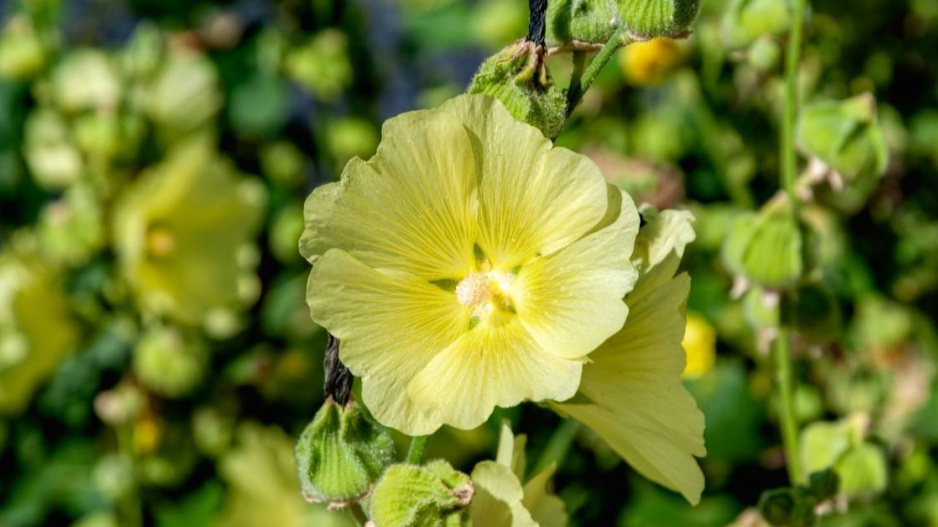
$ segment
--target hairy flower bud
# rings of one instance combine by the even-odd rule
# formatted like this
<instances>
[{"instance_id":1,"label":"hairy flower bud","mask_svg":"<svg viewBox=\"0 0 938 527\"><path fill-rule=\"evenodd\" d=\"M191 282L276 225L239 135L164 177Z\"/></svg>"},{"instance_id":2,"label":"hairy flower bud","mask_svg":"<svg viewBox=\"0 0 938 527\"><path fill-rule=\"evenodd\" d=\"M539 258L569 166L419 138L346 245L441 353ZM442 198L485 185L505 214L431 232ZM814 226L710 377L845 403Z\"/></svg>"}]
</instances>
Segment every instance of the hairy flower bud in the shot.
<instances>
[{"instance_id":1,"label":"hairy flower bud","mask_svg":"<svg viewBox=\"0 0 938 527\"><path fill-rule=\"evenodd\" d=\"M791 211L791 204L785 196L770 201L758 214L745 215L736 219L724 244L723 251L724 262L733 273L757 285L776 289L789 287L795 284L803 275L805 266L805 255L802 228Z\"/></svg>"},{"instance_id":2,"label":"hairy flower bud","mask_svg":"<svg viewBox=\"0 0 938 527\"><path fill-rule=\"evenodd\" d=\"M808 106L802 110L797 127L797 136L800 147L810 154L819 158L833 170L848 181L865 176L877 177L884 174L888 163L888 151L883 132L877 121L875 100L871 94L867 93L842 101L827 101Z\"/></svg>"},{"instance_id":3,"label":"hairy flower bud","mask_svg":"<svg viewBox=\"0 0 938 527\"><path fill-rule=\"evenodd\" d=\"M395 452L393 441L386 431L371 419L359 404L351 400L345 405L338 405L330 397L301 435L295 450L302 492L305 499L312 502L329 502L333 506L343 506L364 497L394 458Z\"/></svg>"},{"instance_id":4,"label":"hairy flower bud","mask_svg":"<svg viewBox=\"0 0 938 527\"><path fill-rule=\"evenodd\" d=\"M673 37L680 36L686 32L695 19L699 10L700 4L699 0L619 0L620 12L624 25L633 36L644 40L659 37Z\"/></svg>"},{"instance_id":5,"label":"hairy flower bud","mask_svg":"<svg viewBox=\"0 0 938 527\"><path fill-rule=\"evenodd\" d=\"M631 38L639 40L647 40L657 37L679 37L685 35L698 14L700 5L698 0L556 0L549 3L547 16L549 41L561 44L573 42L588 43L602 43L608 40L620 26L624 26Z\"/></svg>"},{"instance_id":6,"label":"hairy flower bud","mask_svg":"<svg viewBox=\"0 0 938 527\"><path fill-rule=\"evenodd\" d=\"M538 128L549 138L557 137L562 129L566 118L566 99L562 91L556 88L546 68L546 52L544 48L529 41L520 40L505 48L484 62L468 88L469 94L488 94L500 100L516 120L530 124Z\"/></svg>"},{"instance_id":7,"label":"hairy flower bud","mask_svg":"<svg viewBox=\"0 0 938 527\"><path fill-rule=\"evenodd\" d=\"M461 527L469 525L468 506L474 494L474 487L469 476L455 470L446 461L438 460L421 467L403 464L391 466L376 487L370 501L371 518L378 527L408 527L418 525L426 527Z\"/></svg>"}]
</instances>

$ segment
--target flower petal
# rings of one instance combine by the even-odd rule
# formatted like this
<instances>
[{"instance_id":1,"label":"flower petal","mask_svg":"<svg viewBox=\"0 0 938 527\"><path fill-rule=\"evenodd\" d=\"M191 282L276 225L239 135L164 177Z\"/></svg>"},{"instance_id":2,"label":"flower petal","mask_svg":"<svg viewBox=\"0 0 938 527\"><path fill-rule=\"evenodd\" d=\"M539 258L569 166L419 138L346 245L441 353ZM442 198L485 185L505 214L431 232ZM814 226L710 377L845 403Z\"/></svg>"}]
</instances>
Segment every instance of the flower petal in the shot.
<instances>
[{"instance_id":1,"label":"flower petal","mask_svg":"<svg viewBox=\"0 0 938 527\"><path fill-rule=\"evenodd\" d=\"M638 274L630 261L635 238L641 222L630 196L610 186L610 207L618 212L612 224L588 235L558 251L537 259L521 268L514 285L521 294L513 299L519 318L540 346L555 356L571 359L586 356L622 327L629 311L622 297L634 286Z\"/></svg>"},{"instance_id":2,"label":"flower petal","mask_svg":"<svg viewBox=\"0 0 938 527\"><path fill-rule=\"evenodd\" d=\"M641 287L644 277L626 299L630 307L629 318L622 330L589 355L593 362L585 366L578 396L568 404L556 403L554 407L595 429L611 447L643 475L669 488L679 491L691 503L698 503L704 484L703 475L693 456L706 455L703 439L704 419L693 398L680 382L686 358L681 345L684 329L684 308L690 285L689 277L681 275L654 287ZM661 283L661 276L673 276L674 266L662 265L651 270L648 283Z\"/></svg>"},{"instance_id":3,"label":"flower petal","mask_svg":"<svg viewBox=\"0 0 938 527\"><path fill-rule=\"evenodd\" d=\"M538 523L533 520L530 513L524 506L522 502L524 495L522 486L516 475L507 466L491 461L483 461L476 465L471 476L475 490L475 495L470 505L470 513L473 525L492 527L538 527Z\"/></svg>"},{"instance_id":4,"label":"flower petal","mask_svg":"<svg viewBox=\"0 0 938 527\"><path fill-rule=\"evenodd\" d=\"M362 377L364 402L379 422L412 435L424 435L437 429L442 422L429 420L408 401L404 388L413 375L466 331L469 325L469 312L458 303L454 294L422 280L403 273L392 275L374 270L342 250L330 250L315 263L308 282L307 299L313 320L327 329L341 341L340 358L356 376Z\"/></svg>"},{"instance_id":5,"label":"flower petal","mask_svg":"<svg viewBox=\"0 0 938 527\"><path fill-rule=\"evenodd\" d=\"M476 164L469 136L458 119L448 113L435 111L418 111L403 114L386 122L382 131L382 140L376 155L368 162L353 158L346 166L340 182L321 186L310 195L305 206L306 228L300 240L300 251L311 263L331 248L343 249L362 262L376 269L393 269L431 280L459 278L474 261L473 245L476 202Z\"/></svg>"},{"instance_id":6,"label":"flower petal","mask_svg":"<svg viewBox=\"0 0 938 527\"><path fill-rule=\"evenodd\" d=\"M558 250L583 236L603 218L607 202L606 183L598 167L588 158L563 148L553 147L537 128L515 121L500 102L486 95L466 95L449 100L440 109L457 115L469 131L481 165L479 188L479 244L486 256L501 270L508 270L540 254L546 255Z\"/></svg>"},{"instance_id":7,"label":"flower petal","mask_svg":"<svg viewBox=\"0 0 938 527\"><path fill-rule=\"evenodd\" d=\"M537 401L548 399L563 400L573 396L579 384L583 363L551 356L541 348L514 315L506 315L513 318L500 324L482 323L463 335L448 348L434 357L414 378L408 387L407 394L422 407L431 408L433 418L458 428L471 429L483 423L491 414L495 406L511 407L527 399Z\"/></svg>"}]
</instances>

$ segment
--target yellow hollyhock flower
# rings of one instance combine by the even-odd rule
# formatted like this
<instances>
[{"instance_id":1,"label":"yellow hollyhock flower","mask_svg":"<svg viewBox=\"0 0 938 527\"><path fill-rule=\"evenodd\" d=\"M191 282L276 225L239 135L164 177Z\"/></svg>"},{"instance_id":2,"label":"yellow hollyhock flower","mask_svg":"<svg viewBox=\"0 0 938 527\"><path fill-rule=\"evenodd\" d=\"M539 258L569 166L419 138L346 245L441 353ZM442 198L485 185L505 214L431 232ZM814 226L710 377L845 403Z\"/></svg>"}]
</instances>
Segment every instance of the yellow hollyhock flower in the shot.
<instances>
[{"instance_id":1,"label":"yellow hollyhock flower","mask_svg":"<svg viewBox=\"0 0 938 527\"><path fill-rule=\"evenodd\" d=\"M666 211L659 213L649 208L641 213L647 222L638 235L634 261L641 274L634 288L626 297L630 310L628 320L620 330L589 355L590 363L585 366L579 391L571 401L550 404L553 408L590 426L621 456L638 471L650 479L679 492L693 504L698 503L704 486L703 475L694 458L706 455L703 437L704 416L680 380L685 366L685 353L682 346L685 324L684 312L691 279L685 274L674 276L685 246L694 239L691 213L683 211Z\"/></svg>"},{"instance_id":2,"label":"yellow hollyhock flower","mask_svg":"<svg viewBox=\"0 0 938 527\"><path fill-rule=\"evenodd\" d=\"M300 251L313 265L306 294L313 320L342 340L341 359L362 382L363 401L381 423L412 435L430 434L444 424L470 430L484 422L496 406L511 407L524 401L565 400L575 395L587 355L623 326L628 310L623 298L638 277L630 259L640 219L630 197L607 185L597 166L586 157L554 146L534 127L515 121L501 103L486 95L466 95L450 100L438 109L405 113L386 122L376 155L370 160L352 159L344 170L341 181L317 188L306 201L306 227L300 241Z\"/></svg>"},{"instance_id":3,"label":"yellow hollyhock flower","mask_svg":"<svg viewBox=\"0 0 938 527\"><path fill-rule=\"evenodd\" d=\"M262 216L265 198L264 187L255 179L242 176L228 161L216 153L206 140L195 140L171 151L162 163L151 168L120 197L116 206L114 224L115 245L124 276L134 291L144 311L172 317L180 322L210 326L214 319L235 311L256 298L254 267L257 262L251 255L254 236Z\"/></svg>"}]
</instances>

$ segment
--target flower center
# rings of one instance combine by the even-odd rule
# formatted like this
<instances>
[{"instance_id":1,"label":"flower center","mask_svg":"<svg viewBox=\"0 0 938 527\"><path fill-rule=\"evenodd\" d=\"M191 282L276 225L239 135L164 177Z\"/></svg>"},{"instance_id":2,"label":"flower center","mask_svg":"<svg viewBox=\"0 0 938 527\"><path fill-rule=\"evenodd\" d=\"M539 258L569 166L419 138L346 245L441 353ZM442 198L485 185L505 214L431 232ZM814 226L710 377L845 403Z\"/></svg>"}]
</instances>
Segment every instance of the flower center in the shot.
<instances>
[{"instance_id":1,"label":"flower center","mask_svg":"<svg viewBox=\"0 0 938 527\"><path fill-rule=\"evenodd\" d=\"M513 275L494 271L472 272L459 282L455 291L458 300L462 305L473 309L476 316L497 310L514 311L510 295Z\"/></svg>"}]
</instances>

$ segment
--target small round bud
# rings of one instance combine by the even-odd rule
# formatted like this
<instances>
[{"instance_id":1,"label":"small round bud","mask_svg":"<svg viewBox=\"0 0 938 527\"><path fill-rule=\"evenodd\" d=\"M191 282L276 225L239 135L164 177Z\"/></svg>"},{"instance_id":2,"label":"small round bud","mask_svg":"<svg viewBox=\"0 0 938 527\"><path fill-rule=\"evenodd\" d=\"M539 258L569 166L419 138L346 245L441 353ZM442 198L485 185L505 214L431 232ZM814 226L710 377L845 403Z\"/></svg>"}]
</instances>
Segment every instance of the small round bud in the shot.
<instances>
[{"instance_id":1,"label":"small round bud","mask_svg":"<svg viewBox=\"0 0 938 527\"><path fill-rule=\"evenodd\" d=\"M115 426L126 424L136 419L141 413L146 405L146 398L137 386L131 383L123 383L113 389L99 393L94 400L94 408L99 418L108 425Z\"/></svg>"},{"instance_id":2,"label":"small round bud","mask_svg":"<svg viewBox=\"0 0 938 527\"><path fill-rule=\"evenodd\" d=\"M698 14L700 5L699 0L619 0L620 12L623 23L632 36L645 40L657 37L679 37L686 33Z\"/></svg>"},{"instance_id":3,"label":"small round bud","mask_svg":"<svg viewBox=\"0 0 938 527\"><path fill-rule=\"evenodd\" d=\"M18 81L28 81L38 75L46 65L50 55L35 30L27 20L17 17L12 17L0 35L0 78Z\"/></svg>"},{"instance_id":4,"label":"small round bud","mask_svg":"<svg viewBox=\"0 0 938 527\"><path fill-rule=\"evenodd\" d=\"M780 62L782 54L780 45L772 37L764 37L759 39L750 47L748 55L748 63L761 72L769 72L775 70L778 66Z\"/></svg>"},{"instance_id":5,"label":"small round bud","mask_svg":"<svg viewBox=\"0 0 938 527\"><path fill-rule=\"evenodd\" d=\"M184 337L181 331L171 328L156 328L148 331L142 336L134 351L133 370L143 385L157 395L169 398L178 398L187 395L197 387L205 373L205 350L201 343Z\"/></svg>"},{"instance_id":6,"label":"small round bud","mask_svg":"<svg viewBox=\"0 0 938 527\"><path fill-rule=\"evenodd\" d=\"M508 46L485 61L473 79L467 91L471 94L488 94L500 100L516 120L527 123L540 129L547 138L555 138L563 128L566 118L566 98L563 92L556 88L546 68L546 52L543 46L538 46L529 41L521 40Z\"/></svg>"},{"instance_id":7,"label":"small round bud","mask_svg":"<svg viewBox=\"0 0 938 527\"><path fill-rule=\"evenodd\" d=\"M821 160L848 181L867 176L875 178L884 175L888 162L888 151L883 132L877 121L875 98L867 93L842 101L830 101L813 104L804 108L799 118L796 132L799 145L802 149Z\"/></svg>"},{"instance_id":8,"label":"small round bud","mask_svg":"<svg viewBox=\"0 0 938 527\"><path fill-rule=\"evenodd\" d=\"M757 285L773 289L780 289L793 286L803 276L805 253L802 228L792 213L790 204L786 196L780 196L767 204L759 213L741 216L736 219L724 244L723 251L724 262L733 273L744 278Z\"/></svg>"},{"instance_id":9,"label":"small round bud","mask_svg":"<svg viewBox=\"0 0 938 527\"><path fill-rule=\"evenodd\" d=\"M369 417L359 404L351 400L344 406L337 404L329 397L302 434L296 446L295 452L302 492L305 499L312 502L328 502L334 507L340 507L358 500L368 493L395 456L395 449L393 441L388 433Z\"/></svg>"},{"instance_id":10,"label":"small round bud","mask_svg":"<svg viewBox=\"0 0 938 527\"><path fill-rule=\"evenodd\" d=\"M765 521L774 526L786 526L790 524L796 507L796 499L791 489L786 488L769 490L763 493L759 501L759 509L761 514Z\"/></svg>"},{"instance_id":11,"label":"small round bud","mask_svg":"<svg viewBox=\"0 0 938 527\"><path fill-rule=\"evenodd\" d=\"M443 460L432 461L423 467L403 464L393 465L387 470L374 490L370 502L371 519L380 527L409 527L413 525L420 525L438 527L464 527L470 524L468 506L475 492L470 476L457 471Z\"/></svg>"},{"instance_id":12,"label":"small round bud","mask_svg":"<svg viewBox=\"0 0 938 527\"><path fill-rule=\"evenodd\" d=\"M825 501L833 498L837 494L840 484L840 478L833 469L829 468L819 472L812 473L809 478L808 489L811 495L819 502Z\"/></svg>"}]
</instances>

